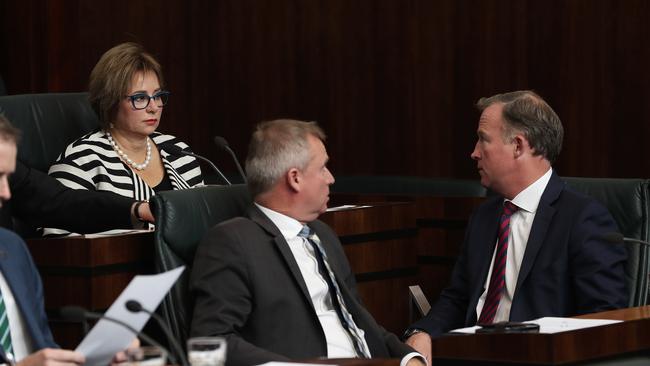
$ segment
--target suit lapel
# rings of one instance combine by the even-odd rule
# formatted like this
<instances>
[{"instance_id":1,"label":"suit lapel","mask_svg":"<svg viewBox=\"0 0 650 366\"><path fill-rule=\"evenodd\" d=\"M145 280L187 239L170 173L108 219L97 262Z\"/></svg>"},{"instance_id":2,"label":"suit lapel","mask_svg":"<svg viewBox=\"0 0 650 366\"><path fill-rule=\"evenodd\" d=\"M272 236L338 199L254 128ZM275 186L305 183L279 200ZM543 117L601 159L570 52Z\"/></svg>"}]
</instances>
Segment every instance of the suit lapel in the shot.
<instances>
[{"instance_id":1,"label":"suit lapel","mask_svg":"<svg viewBox=\"0 0 650 366\"><path fill-rule=\"evenodd\" d=\"M16 258L11 259L11 252L0 237L0 268L7 284L9 287L16 303L18 310L25 324L25 329L32 338L33 346L37 347L43 344L43 340L35 322L34 314L30 311L25 311L31 309L35 309L34 300L36 294L30 292L32 288L27 286L25 282L24 269L19 267L25 263Z\"/></svg>"},{"instance_id":2,"label":"suit lapel","mask_svg":"<svg viewBox=\"0 0 650 366\"><path fill-rule=\"evenodd\" d=\"M261 212L257 207L254 206L249 209L249 217L266 231L273 239L274 244L280 253L283 259L300 289L309 306L313 309L313 304L304 279L293 254L288 244L279 230L268 217Z\"/></svg>"},{"instance_id":3,"label":"suit lapel","mask_svg":"<svg viewBox=\"0 0 650 366\"><path fill-rule=\"evenodd\" d=\"M517 284L515 291L515 297L521 285L525 280L530 272L537 256L542 246L556 210L552 205L557 199L565 186L554 171L548 184L541 198L532 226L518 277Z\"/></svg>"},{"instance_id":4,"label":"suit lapel","mask_svg":"<svg viewBox=\"0 0 650 366\"><path fill-rule=\"evenodd\" d=\"M5 279L8 283L10 279L5 275L9 272L7 268L6 256L7 256L6 248L3 242L0 239L0 271L5 278ZM7 364L9 364L9 363L6 357L3 347L0 347L0 361L2 361Z\"/></svg>"}]
</instances>

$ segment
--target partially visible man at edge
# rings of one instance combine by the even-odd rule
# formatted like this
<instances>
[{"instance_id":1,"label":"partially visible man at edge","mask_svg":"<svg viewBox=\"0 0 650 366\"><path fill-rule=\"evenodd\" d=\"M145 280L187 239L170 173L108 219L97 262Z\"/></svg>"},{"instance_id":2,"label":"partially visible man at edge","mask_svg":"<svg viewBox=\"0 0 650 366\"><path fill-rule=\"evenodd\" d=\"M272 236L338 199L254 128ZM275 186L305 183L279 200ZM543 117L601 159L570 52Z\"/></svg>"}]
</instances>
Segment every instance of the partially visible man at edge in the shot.
<instances>
[{"instance_id":1,"label":"partially visible man at edge","mask_svg":"<svg viewBox=\"0 0 650 366\"><path fill-rule=\"evenodd\" d=\"M44 173L29 167L17 160L15 164L15 170L8 178L9 187L12 193L12 200L6 203L6 207L0 215L0 226L10 229L14 228L10 217L14 216L33 227L59 227L73 232L84 233L90 233L116 229L126 229L143 227L143 222L154 222L154 218L150 209L148 202L143 202L108 192L100 192L80 190L75 190L64 186L57 180ZM0 116L6 123L10 123L4 116Z\"/></svg>"},{"instance_id":2,"label":"partially visible man at edge","mask_svg":"<svg viewBox=\"0 0 650 366\"><path fill-rule=\"evenodd\" d=\"M500 321L524 321L546 316L571 316L625 307L628 301L624 270L626 252L623 246L612 245L604 239L604 234L617 231L616 224L607 210L593 199L569 189L553 170L552 165L560 153L563 137L563 127L559 118L550 106L533 91L517 91L480 99L476 105L482 111L477 130L478 140L471 156L477 163L482 185L499 194L481 205L472 216L467 228L463 248L453 271L450 283L425 318L411 325L405 334L408 344L426 356L431 354L431 339L456 328Z\"/></svg>"},{"instance_id":3,"label":"partially visible man at edge","mask_svg":"<svg viewBox=\"0 0 650 366\"><path fill-rule=\"evenodd\" d=\"M255 202L249 209L247 216L232 219L214 227L206 234L196 253L190 284L195 300L191 336L226 336L228 342L227 365L253 365L275 360L353 357L401 357L403 366L423 365L423 359L395 336L378 325L362 304L357 292L355 280L338 237L327 225L316 219L326 210L329 197L329 187L335 181L327 167L328 158L324 143L325 135L316 123L291 120L277 120L261 123L253 134L246 163L247 176L250 190Z\"/></svg>"},{"instance_id":4,"label":"partially visible man at edge","mask_svg":"<svg viewBox=\"0 0 650 366\"><path fill-rule=\"evenodd\" d=\"M82 365L85 361L84 355L74 351L58 349L50 331L44 308L42 283L39 274L25 245L21 238L11 231L0 228L0 290L0 363L13 364L20 366L44 366L48 365L67 366ZM16 168L17 142L20 132L12 126L4 116L0 115L0 206L11 198L11 193L8 180ZM124 361L124 355L120 352L113 361ZM132 346L136 346L140 343L135 340Z\"/></svg>"},{"instance_id":5,"label":"partially visible man at edge","mask_svg":"<svg viewBox=\"0 0 650 366\"><path fill-rule=\"evenodd\" d=\"M154 218L148 202L138 201L109 192L77 190L66 187L53 177L27 166L21 162L16 161L16 171L9 178L9 183L12 193L12 199L8 204L8 210L3 211L0 226L12 229L11 215L34 227L57 227L78 233L92 233L115 229L145 228L144 222L154 223Z\"/></svg>"}]
</instances>

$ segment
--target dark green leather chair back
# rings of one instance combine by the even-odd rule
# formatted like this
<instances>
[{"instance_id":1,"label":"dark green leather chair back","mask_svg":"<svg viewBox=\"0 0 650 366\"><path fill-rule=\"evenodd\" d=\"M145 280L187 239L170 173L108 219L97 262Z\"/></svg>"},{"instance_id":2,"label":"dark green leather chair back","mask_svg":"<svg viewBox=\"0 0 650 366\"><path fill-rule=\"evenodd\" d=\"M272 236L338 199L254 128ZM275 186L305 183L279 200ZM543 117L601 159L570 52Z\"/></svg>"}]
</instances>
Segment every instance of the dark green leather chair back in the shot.
<instances>
[{"instance_id":1,"label":"dark green leather chair back","mask_svg":"<svg viewBox=\"0 0 650 366\"><path fill-rule=\"evenodd\" d=\"M189 291L189 278L196 249L207 230L216 224L234 217L245 215L247 209L253 201L245 184L229 186L208 186L184 190L162 192L152 197L151 204L156 220L155 245L155 263L158 273L185 265L186 269L164 300L160 309L161 314L170 327L176 339L184 346L187 339L191 322L193 306Z\"/></svg>"},{"instance_id":2,"label":"dark green leather chair back","mask_svg":"<svg viewBox=\"0 0 650 366\"><path fill-rule=\"evenodd\" d=\"M16 127L22 131L21 142L18 147L18 159L27 165L40 171L47 172L50 166L68 144L85 134L99 128L98 118L90 106L87 93L47 93L45 94L32 94L0 96L0 114L4 114L12 123Z\"/></svg>"},{"instance_id":3,"label":"dark green leather chair back","mask_svg":"<svg viewBox=\"0 0 650 366\"><path fill-rule=\"evenodd\" d=\"M650 240L649 184L649 180L641 179L586 178L571 177L565 178L567 185L575 190L591 196L600 202L609 210L617 224L621 233L625 236L646 241ZM630 306L640 306L648 303L649 251L647 247L631 243L627 244L628 260L626 267L627 282L630 295Z\"/></svg>"},{"instance_id":4,"label":"dark green leather chair back","mask_svg":"<svg viewBox=\"0 0 650 366\"><path fill-rule=\"evenodd\" d=\"M46 93L44 94L31 94L0 96L0 113L6 116L22 133L22 137L18 147L18 159L28 166L45 173L68 144L85 134L99 127L98 118L90 106L87 93ZM30 225L10 216L12 202L10 200L6 209L1 212L0 222L5 224L11 223L12 229L24 237L32 237L37 236L36 229Z\"/></svg>"}]
</instances>

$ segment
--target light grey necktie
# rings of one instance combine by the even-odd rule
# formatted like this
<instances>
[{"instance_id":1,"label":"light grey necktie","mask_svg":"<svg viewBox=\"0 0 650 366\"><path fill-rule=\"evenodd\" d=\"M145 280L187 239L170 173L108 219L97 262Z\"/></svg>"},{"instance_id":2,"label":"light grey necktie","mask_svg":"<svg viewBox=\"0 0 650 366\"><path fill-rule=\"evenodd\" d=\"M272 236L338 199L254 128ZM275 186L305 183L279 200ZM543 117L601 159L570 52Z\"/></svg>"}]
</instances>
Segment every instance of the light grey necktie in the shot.
<instances>
[{"instance_id":1,"label":"light grey necktie","mask_svg":"<svg viewBox=\"0 0 650 366\"><path fill-rule=\"evenodd\" d=\"M363 358L371 358L370 352L362 338L360 329L356 325L350 313L347 309L335 276L328 262L326 254L318 237L308 226L304 225L298 236L305 238L313 246L317 261L319 262L319 266L323 267L324 276L329 288L330 295L332 299L333 304L342 324L349 334L354 344L357 355Z\"/></svg>"}]
</instances>

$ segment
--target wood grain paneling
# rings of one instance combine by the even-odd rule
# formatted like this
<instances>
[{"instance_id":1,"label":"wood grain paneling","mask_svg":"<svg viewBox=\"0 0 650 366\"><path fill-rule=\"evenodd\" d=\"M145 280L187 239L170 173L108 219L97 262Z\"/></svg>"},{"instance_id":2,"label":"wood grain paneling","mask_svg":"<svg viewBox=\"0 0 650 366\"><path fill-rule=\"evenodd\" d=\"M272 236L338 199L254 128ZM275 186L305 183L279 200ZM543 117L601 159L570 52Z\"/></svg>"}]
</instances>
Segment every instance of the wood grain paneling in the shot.
<instances>
[{"instance_id":1,"label":"wood grain paneling","mask_svg":"<svg viewBox=\"0 0 650 366\"><path fill-rule=\"evenodd\" d=\"M223 135L243 160L252 127L259 121L283 116L320 121L329 135L328 147L334 174L385 174L467 178L477 177L470 153L474 143L478 114L472 105L479 97L516 89L531 88L545 96L564 121L566 132L564 150L556 166L563 176L647 177L650 166L643 145L650 132L650 73L650 49L644 42L650 35L650 4L642 0L515 0L505 1L433 0L314 0L126 1L0 0L0 71L10 93L77 91L85 89L89 72L103 51L122 41L138 41L159 58L163 66L168 87L174 94L162 120L161 131L177 135L228 171L235 171L229 157L212 146L212 135Z\"/></svg>"}]
</instances>

